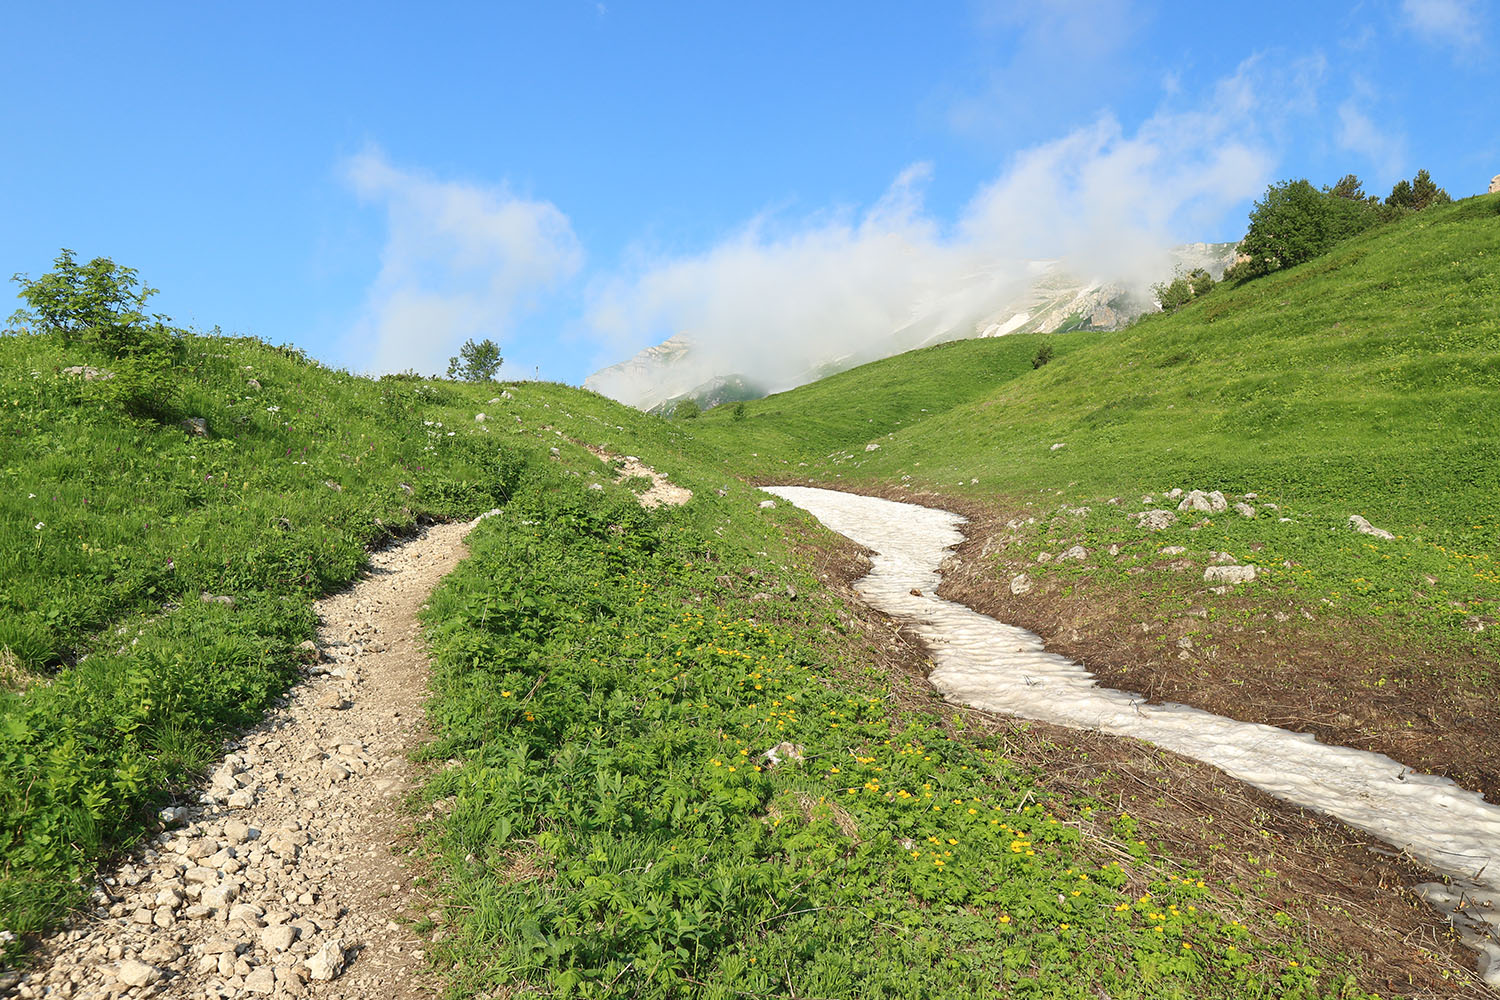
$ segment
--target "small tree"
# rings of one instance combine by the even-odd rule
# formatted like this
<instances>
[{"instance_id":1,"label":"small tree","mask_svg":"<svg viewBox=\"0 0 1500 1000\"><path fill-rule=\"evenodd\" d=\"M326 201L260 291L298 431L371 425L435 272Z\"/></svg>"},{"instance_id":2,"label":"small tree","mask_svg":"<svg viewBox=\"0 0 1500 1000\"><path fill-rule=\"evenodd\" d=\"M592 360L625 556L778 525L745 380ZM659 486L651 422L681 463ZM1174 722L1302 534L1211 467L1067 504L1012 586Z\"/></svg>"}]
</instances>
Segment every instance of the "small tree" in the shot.
<instances>
[{"instance_id":1,"label":"small tree","mask_svg":"<svg viewBox=\"0 0 1500 1000\"><path fill-rule=\"evenodd\" d=\"M672 417L679 419L695 419L700 415L701 407L695 399L687 398L677 402L672 409Z\"/></svg>"},{"instance_id":2,"label":"small tree","mask_svg":"<svg viewBox=\"0 0 1500 1000\"><path fill-rule=\"evenodd\" d=\"M1335 197L1357 202L1363 202L1367 200L1362 183L1356 175L1351 173L1345 175L1331 187L1325 189L1325 191Z\"/></svg>"},{"instance_id":3,"label":"small tree","mask_svg":"<svg viewBox=\"0 0 1500 1000\"><path fill-rule=\"evenodd\" d=\"M1336 244L1380 222L1380 214L1367 202L1357 201L1318 190L1306 179L1271 185L1262 199L1256 203L1250 215L1250 225L1239 250L1251 259L1235 268L1235 279L1255 277L1280 268L1294 266L1326 253Z\"/></svg>"},{"instance_id":4,"label":"small tree","mask_svg":"<svg viewBox=\"0 0 1500 1000\"><path fill-rule=\"evenodd\" d=\"M744 421L747 417L746 404L742 401L736 403L731 412L731 417L734 422L739 422Z\"/></svg>"},{"instance_id":5,"label":"small tree","mask_svg":"<svg viewBox=\"0 0 1500 1000\"><path fill-rule=\"evenodd\" d=\"M40 334L58 334L65 344L92 347L114 360L158 352L170 343L170 332L165 325L166 316L146 314L147 300L158 291L139 282L137 271L101 257L80 265L71 250L63 249L54 261L54 270L34 280L22 273L12 276L29 308L11 317L14 324Z\"/></svg>"},{"instance_id":6,"label":"small tree","mask_svg":"<svg viewBox=\"0 0 1500 1000\"><path fill-rule=\"evenodd\" d=\"M1044 342L1038 349L1032 360L1033 369L1037 369L1049 363L1054 358L1054 346L1049 342Z\"/></svg>"},{"instance_id":7,"label":"small tree","mask_svg":"<svg viewBox=\"0 0 1500 1000\"><path fill-rule=\"evenodd\" d=\"M494 379L503 362L499 347L493 340L487 338L476 344L472 339L466 340L458 355L450 358L447 373L447 378L469 382L490 381Z\"/></svg>"},{"instance_id":8,"label":"small tree","mask_svg":"<svg viewBox=\"0 0 1500 1000\"><path fill-rule=\"evenodd\" d=\"M1420 211L1432 206L1450 203L1452 199L1444 189L1438 187L1432 180L1428 171L1424 168L1419 170L1412 181L1400 180L1393 187L1391 194L1386 200L1386 205L1397 208Z\"/></svg>"}]
</instances>

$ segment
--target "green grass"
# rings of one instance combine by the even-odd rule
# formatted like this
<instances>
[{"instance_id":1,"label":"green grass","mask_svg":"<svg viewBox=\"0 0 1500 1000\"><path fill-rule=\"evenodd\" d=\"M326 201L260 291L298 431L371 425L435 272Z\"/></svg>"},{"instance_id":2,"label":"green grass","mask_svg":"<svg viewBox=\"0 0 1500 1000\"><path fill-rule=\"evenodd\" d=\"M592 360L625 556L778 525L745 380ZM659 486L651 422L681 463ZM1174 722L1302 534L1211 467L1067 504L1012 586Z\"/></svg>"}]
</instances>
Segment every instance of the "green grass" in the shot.
<instances>
[{"instance_id":1,"label":"green grass","mask_svg":"<svg viewBox=\"0 0 1500 1000\"><path fill-rule=\"evenodd\" d=\"M627 983L644 995L932 996L996 987L1025 996L1354 996L1343 961L1311 956L1272 928L1237 925L1231 893L1163 876L1124 815L1107 843L1048 816L1047 799L984 738L953 738L934 714L898 709L791 539L813 529L788 507L762 512L741 476L934 489L1036 514L1026 545L1078 537L1091 546L1181 544L1251 555L1268 570L1254 591L1386 622L1396 636L1493 655L1495 631L1468 633L1464 622L1496 613L1500 443L1491 417L1500 401L1500 199L1480 197L1361 236L1314 263L1206 297L1121 332L1054 336L1055 360L1033 370L1037 336L954 343L864 367L694 421L663 421L568 387L523 383L501 404L497 387L356 378L248 339L187 337L167 423L124 419L109 387L59 373L90 361L48 337L0 338L0 650L0 930L40 932L81 901L93 866L149 831L152 813L295 681L294 645L312 634L311 600L353 578L371 545L427 516L455 518L502 506L473 536L474 555L433 599L435 756L458 760L430 789L452 803L435 834L454 932L442 949L459 993L520 981L542 992L605 996ZM1258 493L1293 520L1217 518L1146 537L1124 521L1143 494L1176 486ZM688 507L648 512L580 442L638 456L697 494ZM802 746L805 761L758 772L759 753L783 740ZM1352 512L1398 534L1383 544L1347 532ZM174 420L204 416L210 436L189 437ZM1092 506L1088 519L1055 514L1061 504Z\"/></svg>"},{"instance_id":2,"label":"green grass","mask_svg":"<svg viewBox=\"0 0 1500 1000\"><path fill-rule=\"evenodd\" d=\"M94 361L48 337L0 337L0 437L7 442L0 477L0 766L0 929L23 934L50 926L83 895L80 880L101 855L140 836L154 806L216 754L224 735L253 721L296 676L292 648L313 633L310 599L350 580L364 563L368 545L413 526L417 516L468 516L501 503L528 458L474 422L472 401L450 387L358 379L252 341L190 336L181 343L184 361L175 373L177 412L207 419L210 435L193 437L173 423L129 420L112 403L109 384L61 374L62 367ZM201 600L204 593L234 598L234 608Z\"/></svg>"},{"instance_id":3,"label":"green grass","mask_svg":"<svg viewBox=\"0 0 1500 1000\"><path fill-rule=\"evenodd\" d=\"M1221 287L1173 314L1148 317L1124 331L1050 336L1058 357L1037 371L1028 366L1041 336L960 342L893 358L746 406L747 418L735 423L723 408L703 415L693 432L754 475L857 485L907 484L1045 515L1064 505L1092 507L1092 516L1068 529L1091 547L1120 541L1227 551L1251 558L1249 544L1266 545L1252 559L1267 569L1261 587L1310 605L1328 601L1340 616L1380 618L1403 636L1494 654L1496 629L1475 635L1467 625L1500 614L1500 439L1494 417L1500 404L1500 198L1489 195L1422 213L1352 240L1317 261L1237 287ZM1294 521L1221 515L1192 533L1189 522L1150 536L1127 526L1126 514L1142 509L1141 497L1175 487L1257 493ZM1400 537L1380 544L1347 530L1349 515L1360 514Z\"/></svg>"},{"instance_id":4,"label":"green grass","mask_svg":"<svg viewBox=\"0 0 1500 1000\"><path fill-rule=\"evenodd\" d=\"M690 465L677 474L700 495L684 509L643 512L618 490L601 497L564 475L539 475L471 536L472 555L433 597L427 620L434 656L433 757L454 760L428 791L451 802L437 840L453 932L439 948L459 996L505 988L548 995L924 997L1001 992L1034 997L1359 996L1346 965L1311 958L1297 946L1271 945L1216 905L1195 876L1159 875L1126 815L1111 818L1126 860L1107 860L1099 842L1051 816L1048 798L983 738L951 740L936 715L893 708L889 679L845 651L858 648L816 582L800 569L781 532L803 521L794 511L758 512L753 496L705 494L717 471ZM805 759L770 768L761 754L781 743L795 744Z\"/></svg>"}]
</instances>

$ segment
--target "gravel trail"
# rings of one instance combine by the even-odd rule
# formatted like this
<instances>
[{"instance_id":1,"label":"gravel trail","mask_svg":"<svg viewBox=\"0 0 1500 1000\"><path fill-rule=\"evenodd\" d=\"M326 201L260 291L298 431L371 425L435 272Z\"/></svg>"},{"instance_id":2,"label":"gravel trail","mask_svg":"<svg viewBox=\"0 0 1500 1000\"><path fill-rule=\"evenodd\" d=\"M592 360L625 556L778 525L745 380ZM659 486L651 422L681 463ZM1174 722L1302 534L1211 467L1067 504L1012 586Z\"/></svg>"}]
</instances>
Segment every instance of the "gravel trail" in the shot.
<instances>
[{"instance_id":1,"label":"gravel trail","mask_svg":"<svg viewBox=\"0 0 1500 1000\"><path fill-rule=\"evenodd\" d=\"M426 658L416 617L434 587L467 554L462 541L475 522L429 526L412 539L374 554L366 575L350 589L319 601L318 651L304 681L256 728L232 744L194 803L103 880L95 897L95 910L43 944L35 967L1 996L77 998L374 997L390 1000L441 995L441 982L425 968L424 944L410 928L425 912L405 851L411 822L402 800L420 779L407 755L425 739Z\"/></svg>"}]
</instances>

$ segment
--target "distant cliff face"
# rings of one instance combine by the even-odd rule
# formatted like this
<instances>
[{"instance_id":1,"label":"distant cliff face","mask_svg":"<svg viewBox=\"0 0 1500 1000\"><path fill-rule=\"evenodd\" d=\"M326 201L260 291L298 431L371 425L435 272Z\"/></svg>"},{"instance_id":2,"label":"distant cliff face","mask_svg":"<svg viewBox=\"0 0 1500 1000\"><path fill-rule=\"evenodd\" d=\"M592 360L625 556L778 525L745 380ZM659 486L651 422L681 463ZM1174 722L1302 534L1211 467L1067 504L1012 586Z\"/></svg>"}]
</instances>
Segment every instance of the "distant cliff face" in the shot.
<instances>
[{"instance_id":1,"label":"distant cliff face","mask_svg":"<svg viewBox=\"0 0 1500 1000\"><path fill-rule=\"evenodd\" d=\"M979 273L960 296L913 304L910 321L883 333L875 331L858 352L820 356L788 373L786 364L767 364L765 372L722 370L732 365L716 362L716 351L684 332L587 377L583 387L647 411L669 412L677 402L690 398L702 407L782 391L864 363L949 340L1023 333L1050 333L1077 330L1113 330L1160 306L1149 291L1117 281L1084 281L1066 272L1056 261L1032 262L1018 292L1013 281L987 296L984 291L990 276ZM1234 261L1236 243L1195 243L1176 247L1169 253L1173 271L1160 277L1165 280L1201 267L1218 279Z\"/></svg>"}]
</instances>

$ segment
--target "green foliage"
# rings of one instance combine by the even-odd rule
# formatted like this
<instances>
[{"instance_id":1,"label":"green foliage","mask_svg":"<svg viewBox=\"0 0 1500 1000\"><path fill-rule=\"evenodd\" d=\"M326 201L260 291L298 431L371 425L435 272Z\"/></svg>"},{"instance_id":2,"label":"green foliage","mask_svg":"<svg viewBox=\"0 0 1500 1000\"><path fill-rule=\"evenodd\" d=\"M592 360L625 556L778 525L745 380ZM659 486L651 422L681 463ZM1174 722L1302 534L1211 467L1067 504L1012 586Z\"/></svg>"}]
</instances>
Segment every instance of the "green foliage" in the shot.
<instances>
[{"instance_id":1,"label":"green foliage","mask_svg":"<svg viewBox=\"0 0 1500 1000\"><path fill-rule=\"evenodd\" d=\"M699 418L702 409L696 400L690 398L678 401L673 407L671 412L672 418L686 420Z\"/></svg>"},{"instance_id":2,"label":"green foliage","mask_svg":"<svg viewBox=\"0 0 1500 1000\"><path fill-rule=\"evenodd\" d=\"M1053 358L1055 354L1055 349L1051 341L1041 343L1031 361L1032 369L1038 369L1049 363Z\"/></svg>"},{"instance_id":3,"label":"green foliage","mask_svg":"<svg viewBox=\"0 0 1500 1000\"><path fill-rule=\"evenodd\" d=\"M450 358L447 373L449 379L471 382L481 382L494 380L503 362L499 347L493 340L487 338L477 343L470 338L462 345L459 355Z\"/></svg>"},{"instance_id":4,"label":"green foliage","mask_svg":"<svg viewBox=\"0 0 1500 1000\"><path fill-rule=\"evenodd\" d=\"M1203 268L1195 268L1186 275L1180 276L1169 282L1159 283L1152 286L1152 290L1164 312L1174 312L1195 298L1206 294L1213 289L1215 282L1211 275Z\"/></svg>"},{"instance_id":5,"label":"green foliage","mask_svg":"<svg viewBox=\"0 0 1500 1000\"><path fill-rule=\"evenodd\" d=\"M145 311L148 299L158 291L139 282L137 270L118 265L108 258L96 258L86 264L78 264L72 251L64 248L54 262L54 269L36 280L19 273L12 278L22 288L18 294L28 305L31 331L58 334L66 345L82 345L112 360L159 352L166 348L171 337L162 316L148 316Z\"/></svg>"},{"instance_id":6,"label":"green foliage","mask_svg":"<svg viewBox=\"0 0 1500 1000\"><path fill-rule=\"evenodd\" d=\"M1305 179L1271 185L1262 199L1255 204L1241 249L1250 259L1242 269L1236 271L1236 277L1253 277L1300 264L1325 254L1336 245L1380 222L1379 214L1367 203L1317 189Z\"/></svg>"},{"instance_id":7,"label":"green foliage","mask_svg":"<svg viewBox=\"0 0 1500 1000\"><path fill-rule=\"evenodd\" d=\"M289 649L311 635L310 600L347 582L365 562L367 546L413 526L418 516L468 517L506 501L543 445L535 438L523 449L472 421L486 391L400 376L375 382L322 368L300 352L236 338L181 336L171 353L132 353L107 361L113 379L65 374L89 334L81 327L71 332L0 339L0 517L0 658L30 682L0 694L0 930L31 932L56 923L96 858L137 836L157 803L187 782L233 728L249 723L295 676ZM127 393L168 393L168 384L185 409L208 420L210 437L190 437L175 425L121 421L117 406L146 407ZM236 597L233 610L199 600L204 591Z\"/></svg>"},{"instance_id":8,"label":"green foliage","mask_svg":"<svg viewBox=\"0 0 1500 1000\"><path fill-rule=\"evenodd\" d=\"M1324 189L1332 196L1358 202L1364 202L1369 200L1357 175L1351 173L1344 176L1332 186Z\"/></svg>"},{"instance_id":9,"label":"green foliage","mask_svg":"<svg viewBox=\"0 0 1500 1000\"><path fill-rule=\"evenodd\" d=\"M742 401L736 403L732 410L731 419L736 422L742 421L746 419L747 413L745 403Z\"/></svg>"},{"instance_id":10,"label":"green foliage","mask_svg":"<svg viewBox=\"0 0 1500 1000\"><path fill-rule=\"evenodd\" d=\"M1135 861L1103 860L1077 826L1059 821L1047 793L1005 764L998 740L951 738L937 714L895 710L883 676L837 667L856 645L812 580L788 568L785 544L744 496L703 509L641 511L627 498L593 493L564 474L535 480L470 537L472 555L433 597L426 622L434 659L433 758L463 762L437 776L427 794L453 800L437 836L452 928L437 956L461 996L505 990L585 997L805 996L878 998L992 995L1119 997L1321 995L1343 983L1342 971L1212 913L1207 885L1188 872L1154 873L1140 844ZM803 593L797 600L751 601L790 582ZM773 768L762 753L783 742L798 748Z\"/></svg>"},{"instance_id":11,"label":"green foliage","mask_svg":"<svg viewBox=\"0 0 1500 1000\"><path fill-rule=\"evenodd\" d=\"M755 418L738 426L706 418L692 433L749 475L798 479L873 490L901 481L910 489L981 495L990 503L1090 506L1097 512L1069 534L1091 549L1138 540L1143 559L1163 543L1234 553L1263 567L1263 577L1242 598L1314 608L1320 619L1378 622L1395 643L1471 651L1491 663L1500 652L1500 630L1465 627L1500 616L1500 450L1491 426L1500 386L1500 288L1498 198L1490 195L1411 214L1342 243L1316 261L1239 286L1217 287L1206 299L1174 314L1149 316L1125 331L1049 336L1068 363L1032 371L1028 362L1042 339L1025 335L957 342L874 363L746 406ZM1255 518L1219 517L1193 533L1182 527L1144 540L1109 498L1157 494L1173 486L1254 493L1284 509ZM1402 537L1374 546L1348 532L1347 518L1359 512ZM1128 555L1111 570L1123 587L1140 588ZM1456 687L1484 681L1482 673L1447 670ZM862 445L878 435L882 448L866 454Z\"/></svg>"},{"instance_id":12,"label":"green foliage","mask_svg":"<svg viewBox=\"0 0 1500 1000\"><path fill-rule=\"evenodd\" d=\"M1448 193L1434 183L1426 169L1420 169L1411 181L1401 180L1394 185L1391 193L1386 200L1386 205L1394 208L1415 211L1421 211L1433 206L1449 204L1452 200Z\"/></svg>"}]
</instances>

